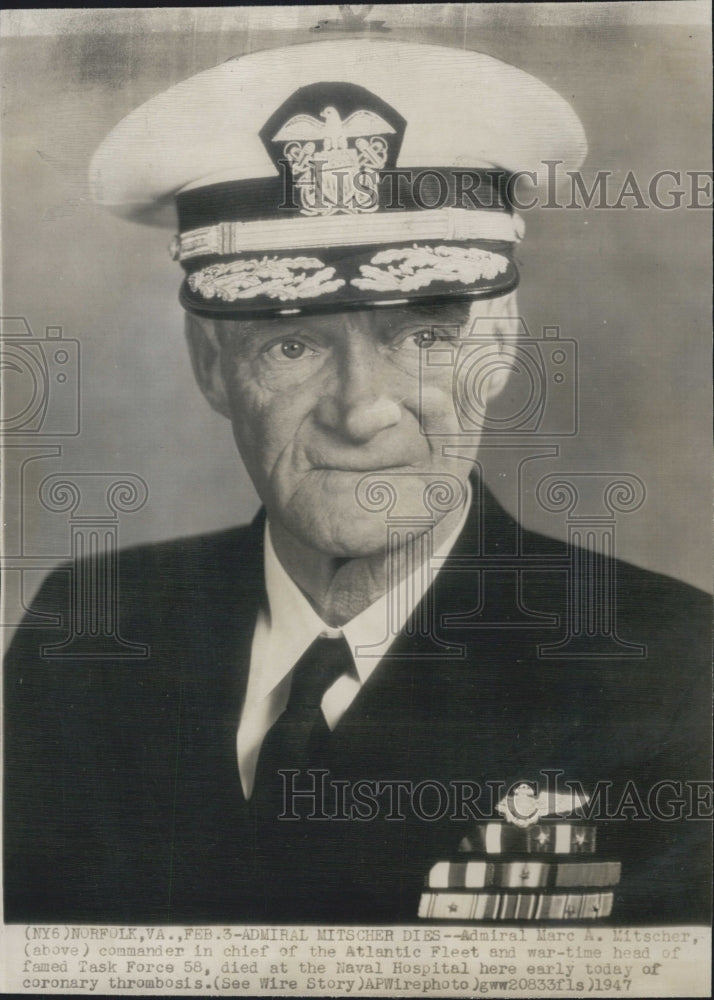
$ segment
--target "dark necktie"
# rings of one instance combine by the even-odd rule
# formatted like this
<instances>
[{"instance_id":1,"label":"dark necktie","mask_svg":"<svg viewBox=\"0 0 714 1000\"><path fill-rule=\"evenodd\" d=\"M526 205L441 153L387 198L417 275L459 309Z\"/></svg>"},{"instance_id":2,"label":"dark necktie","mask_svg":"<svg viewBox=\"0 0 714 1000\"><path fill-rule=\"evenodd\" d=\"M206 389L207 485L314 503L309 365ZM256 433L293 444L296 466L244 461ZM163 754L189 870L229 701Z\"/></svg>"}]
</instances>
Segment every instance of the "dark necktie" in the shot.
<instances>
[{"instance_id":1,"label":"dark necktie","mask_svg":"<svg viewBox=\"0 0 714 1000\"><path fill-rule=\"evenodd\" d=\"M322 696L340 676L346 673L356 673L349 647L344 637L328 638L320 636L313 641L293 669L288 703L283 713L270 729L262 744L257 766L252 799L255 807L262 813L276 809L280 812L283 783L279 770L296 769L303 771L310 766L320 766L321 751L325 748L330 732L321 709ZM307 779L298 777L297 781L301 784Z\"/></svg>"},{"instance_id":2,"label":"dark necktie","mask_svg":"<svg viewBox=\"0 0 714 1000\"><path fill-rule=\"evenodd\" d=\"M251 896L256 918L265 922L291 920L294 913L306 914L305 906L315 889L315 878L326 890L327 860L333 865L335 854L334 837L344 835L340 824L301 821L310 809L301 799L298 822L280 818L285 810L285 787L280 770L296 769L304 773L294 777L296 787L313 786L312 777L305 773L306 768L323 766L330 746L331 735L320 706L324 693L342 674L356 671L348 645L343 637L333 639L317 637L293 668L288 702L283 713L270 729L262 744L247 815L248 825L244 828L238 851L248 861L243 892Z\"/></svg>"}]
</instances>

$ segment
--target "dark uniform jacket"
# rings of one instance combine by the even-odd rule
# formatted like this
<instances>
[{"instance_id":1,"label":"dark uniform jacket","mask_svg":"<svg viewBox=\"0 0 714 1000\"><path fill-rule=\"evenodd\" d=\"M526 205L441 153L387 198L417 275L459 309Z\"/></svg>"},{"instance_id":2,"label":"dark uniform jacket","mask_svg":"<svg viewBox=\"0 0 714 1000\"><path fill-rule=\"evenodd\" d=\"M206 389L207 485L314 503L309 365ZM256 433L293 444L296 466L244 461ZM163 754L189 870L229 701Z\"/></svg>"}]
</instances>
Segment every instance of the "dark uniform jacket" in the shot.
<instances>
[{"instance_id":1,"label":"dark uniform jacket","mask_svg":"<svg viewBox=\"0 0 714 1000\"><path fill-rule=\"evenodd\" d=\"M415 922L424 876L434 861L452 856L474 816L490 814L500 794L516 781L542 781L547 770L598 793L598 854L624 865L612 919L621 922L707 920L708 822L686 816L708 806L701 784L709 772L709 599L689 586L626 564L587 557L563 544L524 531L481 489L462 534L429 594L429 628L407 626L347 711L322 751L326 798L294 800L298 821L260 819L243 797L236 760L236 737L257 610L263 595L262 514L251 526L123 551L119 561L118 628L125 639L149 646L145 659L44 657L38 651L67 637L72 572L69 566L52 574L33 603L33 611L63 615L61 628L20 628L5 665L5 900L7 921L160 923ZM425 782L419 802L376 795L354 817L330 795L334 780ZM434 781L450 792L457 781L471 781L483 789L472 812L443 813ZM579 617L578 594L585 593L592 617ZM314 777L300 775L295 787L309 788Z\"/></svg>"}]
</instances>

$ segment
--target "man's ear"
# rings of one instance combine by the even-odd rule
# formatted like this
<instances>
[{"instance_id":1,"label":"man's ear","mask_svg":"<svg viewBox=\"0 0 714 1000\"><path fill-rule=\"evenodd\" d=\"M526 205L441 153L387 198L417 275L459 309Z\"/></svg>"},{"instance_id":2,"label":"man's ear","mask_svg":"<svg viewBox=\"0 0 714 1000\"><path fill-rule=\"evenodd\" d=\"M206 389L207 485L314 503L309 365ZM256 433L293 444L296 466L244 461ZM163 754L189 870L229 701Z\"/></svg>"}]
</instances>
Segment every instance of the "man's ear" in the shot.
<instances>
[{"instance_id":1,"label":"man's ear","mask_svg":"<svg viewBox=\"0 0 714 1000\"><path fill-rule=\"evenodd\" d=\"M505 317L492 319L492 337L495 349L498 353L497 363L491 365L486 390L488 399L493 399L503 391L512 372L516 355L518 328L512 317Z\"/></svg>"},{"instance_id":2,"label":"man's ear","mask_svg":"<svg viewBox=\"0 0 714 1000\"><path fill-rule=\"evenodd\" d=\"M221 364L221 345L213 320L187 313L185 321L185 332L195 378L204 396L215 411L230 419L230 410Z\"/></svg>"},{"instance_id":3,"label":"man's ear","mask_svg":"<svg viewBox=\"0 0 714 1000\"><path fill-rule=\"evenodd\" d=\"M485 378L482 388L486 401L494 398L503 390L507 383L514 366L519 335L518 309L515 291L506 295L492 299L475 301L471 306L469 320L470 325L469 336L481 341L485 338L489 343L489 350L486 356L482 356Z\"/></svg>"}]
</instances>

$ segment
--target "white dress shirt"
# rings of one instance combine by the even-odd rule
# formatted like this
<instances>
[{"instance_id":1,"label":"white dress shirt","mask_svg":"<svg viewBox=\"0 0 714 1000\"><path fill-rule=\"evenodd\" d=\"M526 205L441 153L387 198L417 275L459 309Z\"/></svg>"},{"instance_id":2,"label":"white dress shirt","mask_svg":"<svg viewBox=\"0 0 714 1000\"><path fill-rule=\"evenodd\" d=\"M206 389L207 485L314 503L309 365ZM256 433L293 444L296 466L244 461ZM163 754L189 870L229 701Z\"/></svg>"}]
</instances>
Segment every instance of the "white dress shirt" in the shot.
<instances>
[{"instance_id":1,"label":"white dress shirt","mask_svg":"<svg viewBox=\"0 0 714 1000\"><path fill-rule=\"evenodd\" d=\"M251 796L260 748L266 734L285 709L289 696L291 671L309 645L320 635L337 638L343 635L353 655L357 676L343 675L325 692L321 705L328 727L333 730L362 687L368 680L433 581L462 531L471 502L471 486L458 526L432 556L433 565L416 570L340 628L329 627L317 614L307 599L282 566L273 548L269 525L266 521L264 541L264 568L268 607L260 609L254 631L246 695L237 734L237 754L241 782L246 798Z\"/></svg>"}]
</instances>

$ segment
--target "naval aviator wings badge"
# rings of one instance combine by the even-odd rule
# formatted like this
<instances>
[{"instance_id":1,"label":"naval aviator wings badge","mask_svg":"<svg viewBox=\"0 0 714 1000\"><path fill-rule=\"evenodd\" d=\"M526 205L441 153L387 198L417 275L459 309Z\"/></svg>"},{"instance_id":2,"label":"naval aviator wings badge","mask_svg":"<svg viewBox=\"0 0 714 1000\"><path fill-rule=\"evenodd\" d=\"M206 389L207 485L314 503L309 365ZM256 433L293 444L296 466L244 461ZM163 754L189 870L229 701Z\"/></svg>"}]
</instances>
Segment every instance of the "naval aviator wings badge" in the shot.
<instances>
[{"instance_id":1,"label":"naval aviator wings badge","mask_svg":"<svg viewBox=\"0 0 714 1000\"><path fill-rule=\"evenodd\" d=\"M495 809L509 822L520 828L525 828L535 825L543 817L555 815L561 816L571 814L588 803L589 796L573 791L563 793L544 791L537 795L530 785L523 782L501 800Z\"/></svg>"},{"instance_id":2,"label":"naval aviator wings badge","mask_svg":"<svg viewBox=\"0 0 714 1000\"><path fill-rule=\"evenodd\" d=\"M301 214L311 216L373 212L379 209L379 171L395 166L406 122L394 109L364 88L351 84L320 83L301 88L273 114L261 131L261 138L276 165L286 165L292 181L294 199Z\"/></svg>"}]
</instances>

